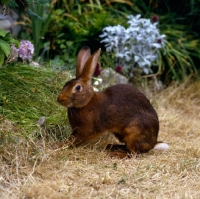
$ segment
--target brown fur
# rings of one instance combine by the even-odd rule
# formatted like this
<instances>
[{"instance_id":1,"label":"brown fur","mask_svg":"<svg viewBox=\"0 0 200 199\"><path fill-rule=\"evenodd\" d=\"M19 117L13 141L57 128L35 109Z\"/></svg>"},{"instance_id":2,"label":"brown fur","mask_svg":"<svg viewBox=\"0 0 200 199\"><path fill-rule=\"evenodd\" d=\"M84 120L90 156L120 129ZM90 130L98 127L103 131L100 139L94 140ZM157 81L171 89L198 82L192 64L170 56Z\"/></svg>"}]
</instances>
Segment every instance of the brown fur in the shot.
<instances>
[{"instance_id":1,"label":"brown fur","mask_svg":"<svg viewBox=\"0 0 200 199\"><path fill-rule=\"evenodd\" d=\"M128 85L120 84L112 86L100 92L94 92L91 83L91 78L97 64L100 53L100 49L91 56L89 56L90 52L89 48L85 47L78 53L77 64L77 71L76 78L66 83L62 91L58 97L58 102L64 106L68 107L68 118L73 131L68 139L66 143L72 142L76 145L95 138L106 132L112 132L119 141L125 144L126 147L120 145L118 148L126 149L126 151L120 152L112 152L111 156L117 153L119 157L124 157L131 153L140 153L147 152L153 148L157 142L159 127L159 123L157 115L154 109L147 98L142 93L132 86ZM80 90L76 90L78 86L80 86Z\"/></svg>"}]
</instances>

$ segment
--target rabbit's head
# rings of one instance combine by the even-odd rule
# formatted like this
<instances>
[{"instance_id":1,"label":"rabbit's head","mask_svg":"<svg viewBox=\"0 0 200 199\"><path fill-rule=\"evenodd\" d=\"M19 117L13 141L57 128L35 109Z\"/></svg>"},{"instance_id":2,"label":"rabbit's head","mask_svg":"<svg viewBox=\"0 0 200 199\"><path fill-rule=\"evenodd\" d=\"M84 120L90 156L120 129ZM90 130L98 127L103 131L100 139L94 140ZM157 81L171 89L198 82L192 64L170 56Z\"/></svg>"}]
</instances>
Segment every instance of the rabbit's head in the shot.
<instances>
[{"instance_id":1,"label":"rabbit's head","mask_svg":"<svg viewBox=\"0 0 200 199\"><path fill-rule=\"evenodd\" d=\"M91 79L97 65L99 56L100 56L101 49L100 49L93 54L91 56L91 50L87 47L83 47L78 53L76 69L76 78L71 80L67 82L66 83L63 88L57 99L58 102L62 105L68 107L74 107L78 108L86 106L93 96L94 92L91 83Z\"/></svg>"}]
</instances>

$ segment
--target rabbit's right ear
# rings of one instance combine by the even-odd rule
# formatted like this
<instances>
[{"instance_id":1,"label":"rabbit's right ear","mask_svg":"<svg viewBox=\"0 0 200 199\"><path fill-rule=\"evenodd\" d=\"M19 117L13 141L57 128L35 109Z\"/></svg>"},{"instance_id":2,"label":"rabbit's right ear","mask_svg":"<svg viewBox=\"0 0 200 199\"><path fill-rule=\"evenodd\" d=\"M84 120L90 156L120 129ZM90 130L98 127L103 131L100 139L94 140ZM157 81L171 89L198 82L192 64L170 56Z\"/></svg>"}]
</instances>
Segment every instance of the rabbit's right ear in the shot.
<instances>
[{"instance_id":1,"label":"rabbit's right ear","mask_svg":"<svg viewBox=\"0 0 200 199\"><path fill-rule=\"evenodd\" d=\"M79 78L81 75L85 64L88 59L91 55L91 51L89 47L86 46L82 48L79 52L77 58L76 73L76 78Z\"/></svg>"},{"instance_id":2,"label":"rabbit's right ear","mask_svg":"<svg viewBox=\"0 0 200 199\"><path fill-rule=\"evenodd\" d=\"M92 54L86 62L84 66L83 70L81 74L81 79L84 81L90 81L92 77L92 75L93 75L97 65L101 50L101 49L100 47L97 51Z\"/></svg>"}]
</instances>

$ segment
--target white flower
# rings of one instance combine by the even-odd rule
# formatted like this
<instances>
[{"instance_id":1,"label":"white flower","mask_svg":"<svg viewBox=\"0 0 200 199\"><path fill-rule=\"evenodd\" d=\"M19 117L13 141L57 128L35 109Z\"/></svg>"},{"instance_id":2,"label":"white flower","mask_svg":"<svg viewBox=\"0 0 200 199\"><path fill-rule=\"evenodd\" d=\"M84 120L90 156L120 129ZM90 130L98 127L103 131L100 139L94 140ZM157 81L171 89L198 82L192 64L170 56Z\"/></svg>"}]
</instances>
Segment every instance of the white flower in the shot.
<instances>
[{"instance_id":1,"label":"white flower","mask_svg":"<svg viewBox=\"0 0 200 199\"><path fill-rule=\"evenodd\" d=\"M103 33L99 36L102 38L101 42L105 43L106 50L109 52L114 52L116 58L120 59L120 63L125 67L133 69L137 67L142 68L145 74L147 74L151 71L149 67L157 61L158 55L158 49L164 49L165 45L165 35L160 35L159 31L157 27L158 23L151 23L150 19L144 19L139 15L134 16L129 14L128 19L129 26L127 29L120 25L114 26L109 26L104 28Z\"/></svg>"}]
</instances>

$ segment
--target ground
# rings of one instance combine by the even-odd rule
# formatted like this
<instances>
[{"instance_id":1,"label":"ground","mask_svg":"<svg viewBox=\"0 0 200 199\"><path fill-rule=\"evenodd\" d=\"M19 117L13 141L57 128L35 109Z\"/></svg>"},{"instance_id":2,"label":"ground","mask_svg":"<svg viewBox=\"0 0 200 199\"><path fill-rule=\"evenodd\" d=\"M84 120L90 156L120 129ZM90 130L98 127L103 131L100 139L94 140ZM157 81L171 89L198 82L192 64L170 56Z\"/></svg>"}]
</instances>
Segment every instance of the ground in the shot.
<instances>
[{"instance_id":1,"label":"ground","mask_svg":"<svg viewBox=\"0 0 200 199\"><path fill-rule=\"evenodd\" d=\"M0 198L8 199L19 198L29 199L36 198L60 199L73 198L85 199L92 198L102 198L109 199L113 198L128 199L160 198L167 199L198 199L200 196L200 135L200 81L192 83L185 83L178 86L175 84L149 97L159 116L160 126L159 140L165 141L170 145L170 149L165 151L157 150L152 150L147 153L127 159L110 158L104 148L108 142L115 142L113 137L106 135L96 142L90 143L84 146L72 149L65 147L58 149L53 149L42 139L37 142L30 139L22 143L14 144L4 150L4 156L1 156L0 179ZM15 128L9 121L5 120L1 123L1 129L3 129L3 125L10 126L10 129ZM29 151L33 148L38 148L37 153L34 151Z\"/></svg>"}]
</instances>

